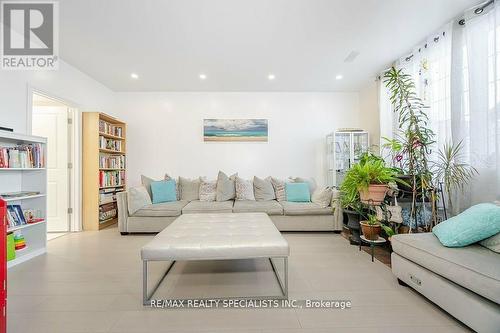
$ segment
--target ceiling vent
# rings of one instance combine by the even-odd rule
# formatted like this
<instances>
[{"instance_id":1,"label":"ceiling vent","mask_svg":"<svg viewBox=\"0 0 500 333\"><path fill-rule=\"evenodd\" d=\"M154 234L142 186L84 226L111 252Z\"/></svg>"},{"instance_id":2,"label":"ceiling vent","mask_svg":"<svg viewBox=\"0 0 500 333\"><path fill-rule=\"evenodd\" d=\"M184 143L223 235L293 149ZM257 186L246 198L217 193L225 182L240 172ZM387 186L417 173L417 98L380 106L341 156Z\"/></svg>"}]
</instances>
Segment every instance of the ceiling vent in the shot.
<instances>
[{"instance_id":1,"label":"ceiling vent","mask_svg":"<svg viewBox=\"0 0 500 333\"><path fill-rule=\"evenodd\" d=\"M348 55L344 60L345 63L352 63L357 57L360 54L359 51L351 51Z\"/></svg>"}]
</instances>

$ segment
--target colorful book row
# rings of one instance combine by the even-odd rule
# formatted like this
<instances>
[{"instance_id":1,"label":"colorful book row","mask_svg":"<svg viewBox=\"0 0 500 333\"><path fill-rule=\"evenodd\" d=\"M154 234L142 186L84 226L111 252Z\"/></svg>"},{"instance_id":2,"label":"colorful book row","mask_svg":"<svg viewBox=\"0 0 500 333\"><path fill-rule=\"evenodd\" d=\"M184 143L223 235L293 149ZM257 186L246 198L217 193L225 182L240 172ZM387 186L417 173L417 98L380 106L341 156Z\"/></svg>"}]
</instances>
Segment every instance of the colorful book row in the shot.
<instances>
[{"instance_id":1,"label":"colorful book row","mask_svg":"<svg viewBox=\"0 0 500 333\"><path fill-rule=\"evenodd\" d=\"M99 122L99 131L102 133L108 134L119 137L122 137L122 127L116 126L109 123L105 121L101 120Z\"/></svg>"},{"instance_id":2,"label":"colorful book row","mask_svg":"<svg viewBox=\"0 0 500 333\"><path fill-rule=\"evenodd\" d=\"M44 150L42 144L34 143L36 144L30 144L20 145L9 147L0 147L0 168L43 168L45 165L45 161Z\"/></svg>"}]
</instances>

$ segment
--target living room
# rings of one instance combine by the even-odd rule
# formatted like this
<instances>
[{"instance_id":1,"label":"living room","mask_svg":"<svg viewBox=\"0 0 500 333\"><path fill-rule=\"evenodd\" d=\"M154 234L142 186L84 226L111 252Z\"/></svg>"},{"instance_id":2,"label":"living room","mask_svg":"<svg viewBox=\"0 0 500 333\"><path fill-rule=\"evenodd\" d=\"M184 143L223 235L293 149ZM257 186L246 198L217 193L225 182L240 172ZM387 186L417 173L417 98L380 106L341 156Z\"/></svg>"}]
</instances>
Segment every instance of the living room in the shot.
<instances>
[{"instance_id":1,"label":"living room","mask_svg":"<svg viewBox=\"0 0 500 333\"><path fill-rule=\"evenodd\" d=\"M0 216L4 219L2 245L2 332L374 332L500 332L500 73L497 62L500 46L500 3L496 1L456 0L261 0L179 1L67 0L63 1L0 1L2 22L0 84Z\"/></svg>"}]
</instances>

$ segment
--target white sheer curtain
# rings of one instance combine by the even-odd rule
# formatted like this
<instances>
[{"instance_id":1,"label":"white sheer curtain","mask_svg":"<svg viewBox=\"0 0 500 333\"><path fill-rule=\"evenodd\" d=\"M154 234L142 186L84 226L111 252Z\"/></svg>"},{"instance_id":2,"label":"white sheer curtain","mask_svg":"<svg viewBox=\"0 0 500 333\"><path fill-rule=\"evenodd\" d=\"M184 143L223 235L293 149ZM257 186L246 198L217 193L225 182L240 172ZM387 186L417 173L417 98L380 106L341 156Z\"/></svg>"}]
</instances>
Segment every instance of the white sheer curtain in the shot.
<instances>
[{"instance_id":1,"label":"white sheer curtain","mask_svg":"<svg viewBox=\"0 0 500 333\"><path fill-rule=\"evenodd\" d=\"M496 0L493 5L488 6L481 15L467 13L466 25L461 25L455 20L430 36L427 40L415 48L410 56L404 57L395 62L395 67L403 69L405 73L412 75L415 81L418 94L428 107L429 125L436 135L436 143L432 149L434 157L445 142L457 144L462 140L464 144L463 152L465 161L477 169L479 173L467 187L465 193L455 193L454 208L460 211L476 203L500 200L500 0ZM382 135L392 138L397 131L397 121L394 117L385 86L380 83L380 125Z\"/></svg>"},{"instance_id":2,"label":"white sheer curtain","mask_svg":"<svg viewBox=\"0 0 500 333\"><path fill-rule=\"evenodd\" d=\"M500 199L500 49L500 2L496 1L480 16L476 16L466 21L465 25L454 24L453 30L452 77L451 83L452 109L451 118L452 136L455 143L464 140L464 154L467 162L476 168L479 173L471 183L464 194L457 194L456 202L463 210L472 204L491 201Z\"/></svg>"},{"instance_id":3,"label":"white sheer curtain","mask_svg":"<svg viewBox=\"0 0 500 333\"><path fill-rule=\"evenodd\" d=\"M429 37L429 38L413 49L411 55L402 58L395 62L396 68L401 69L407 74L412 75L415 83L418 95L428 108L427 113L429 117L429 127L433 130L436 135L436 142L431 149L435 152L445 143L452 140L451 121L450 77L451 73L451 24L448 24ZM388 93L382 81L379 89L380 113L380 121L381 135L390 138L394 138L398 130L397 115L393 114L392 107L388 99Z\"/></svg>"}]
</instances>

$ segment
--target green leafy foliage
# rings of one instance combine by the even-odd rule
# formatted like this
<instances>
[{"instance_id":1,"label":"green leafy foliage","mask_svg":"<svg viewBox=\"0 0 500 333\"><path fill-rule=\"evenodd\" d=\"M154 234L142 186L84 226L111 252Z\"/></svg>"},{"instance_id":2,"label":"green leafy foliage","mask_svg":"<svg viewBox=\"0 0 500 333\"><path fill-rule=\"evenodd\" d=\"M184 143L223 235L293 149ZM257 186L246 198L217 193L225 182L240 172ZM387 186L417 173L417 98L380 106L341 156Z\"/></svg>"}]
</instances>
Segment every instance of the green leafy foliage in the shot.
<instances>
[{"instance_id":1,"label":"green leafy foliage","mask_svg":"<svg viewBox=\"0 0 500 333\"><path fill-rule=\"evenodd\" d=\"M478 173L476 169L465 162L462 152L463 146L463 142L461 141L455 145L451 143L445 143L438 153L438 160L434 163L432 168L437 182L442 182L448 198L448 205L451 209L452 205L451 195L453 191L459 190L463 193L465 185L469 183L472 178Z\"/></svg>"},{"instance_id":2,"label":"green leafy foliage","mask_svg":"<svg viewBox=\"0 0 500 333\"><path fill-rule=\"evenodd\" d=\"M371 214L369 215L368 216L367 224L370 225L377 225L381 223L377 220L377 219L376 215Z\"/></svg>"}]
</instances>

